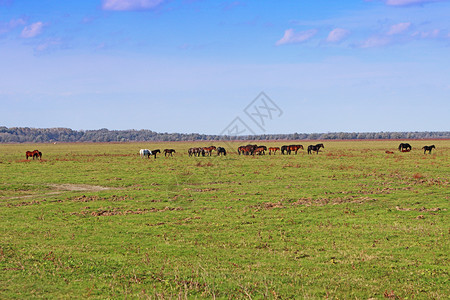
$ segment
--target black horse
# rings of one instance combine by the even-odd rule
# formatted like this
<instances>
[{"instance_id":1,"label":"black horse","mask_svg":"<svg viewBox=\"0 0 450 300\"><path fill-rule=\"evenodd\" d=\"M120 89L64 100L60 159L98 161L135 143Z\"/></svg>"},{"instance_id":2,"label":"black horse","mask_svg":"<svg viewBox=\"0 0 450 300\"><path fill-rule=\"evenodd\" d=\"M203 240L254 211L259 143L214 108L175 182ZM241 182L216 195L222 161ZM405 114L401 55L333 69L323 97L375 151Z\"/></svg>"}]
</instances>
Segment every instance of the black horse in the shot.
<instances>
[{"instance_id":1,"label":"black horse","mask_svg":"<svg viewBox=\"0 0 450 300\"><path fill-rule=\"evenodd\" d=\"M412 150L412 146L408 143L400 143L399 147L398 148L400 152L408 152Z\"/></svg>"},{"instance_id":2,"label":"black horse","mask_svg":"<svg viewBox=\"0 0 450 300\"><path fill-rule=\"evenodd\" d=\"M312 145L308 146L308 154L312 154L312 151L315 151L317 155L318 153L320 149L320 148L324 148L324 145L322 144L315 144L317 145Z\"/></svg>"},{"instance_id":3,"label":"black horse","mask_svg":"<svg viewBox=\"0 0 450 300\"><path fill-rule=\"evenodd\" d=\"M226 149L223 147L218 147L217 150L217 155L221 155L226 156Z\"/></svg>"},{"instance_id":4,"label":"black horse","mask_svg":"<svg viewBox=\"0 0 450 300\"><path fill-rule=\"evenodd\" d=\"M429 154L431 154L432 149L435 149L435 145L430 145L432 146L425 146L421 149L424 149L424 153L425 155L426 151L429 151Z\"/></svg>"},{"instance_id":5,"label":"black horse","mask_svg":"<svg viewBox=\"0 0 450 300\"><path fill-rule=\"evenodd\" d=\"M281 154L285 154L286 151L286 154L290 154L289 147L290 146L284 145L281 147Z\"/></svg>"},{"instance_id":6,"label":"black horse","mask_svg":"<svg viewBox=\"0 0 450 300\"><path fill-rule=\"evenodd\" d=\"M172 154L177 152L173 149L164 149L164 155L166 156L170 155L168 156L172 156L174 155Z\"/></svg>"},{"instance_id":7,"label":"black horse","mask_svg":"<svg viewBox=\"0 0 450 300\"><path fill-rule=\"evenodd\" d=\"M160 149L154 149L156 150L151 150L151 154L155 156L154 157L156 160L156 155L157 153L161 153Z\"/></svg>"}]
</instances>

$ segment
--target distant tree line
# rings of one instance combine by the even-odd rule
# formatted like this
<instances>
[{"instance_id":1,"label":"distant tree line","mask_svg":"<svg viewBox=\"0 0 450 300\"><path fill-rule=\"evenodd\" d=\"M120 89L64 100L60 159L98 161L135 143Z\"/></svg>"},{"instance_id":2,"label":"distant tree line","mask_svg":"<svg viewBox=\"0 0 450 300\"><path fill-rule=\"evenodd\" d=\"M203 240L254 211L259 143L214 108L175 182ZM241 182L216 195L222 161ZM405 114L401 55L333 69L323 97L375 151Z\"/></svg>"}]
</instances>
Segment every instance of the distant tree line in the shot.
<instances>
[{"instance_id":1,"label":"distant tree line","mask_svg":"<svg viewBox=\"0 0 450 300\"><path fill-rule=\"evenodd\" d=\"M149 130L110 130L106 129L92 130L82 130L78 131L67 128L39 128L17 127L8 128L0 125L0 143L31 143L64 142L123 142L140 141L144 142L151 141L203 141L226 140L319 140L378 139L450 139L450 131L432 132L356 132L313 133L269 134L242 136L234 136L212 135L193 133L160 133Z\"/></svg>"}]
</instances>

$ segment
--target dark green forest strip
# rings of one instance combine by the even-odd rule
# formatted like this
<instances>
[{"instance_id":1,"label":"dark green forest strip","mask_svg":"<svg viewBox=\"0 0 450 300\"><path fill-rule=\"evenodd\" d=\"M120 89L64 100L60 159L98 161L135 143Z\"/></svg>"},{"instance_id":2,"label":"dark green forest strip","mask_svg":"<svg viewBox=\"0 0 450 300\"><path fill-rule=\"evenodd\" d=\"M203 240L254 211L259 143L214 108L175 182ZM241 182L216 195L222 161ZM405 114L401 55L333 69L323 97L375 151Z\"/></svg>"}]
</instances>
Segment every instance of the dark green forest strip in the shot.
<instances>
[{"instance_id":1,"label":"dark green forest strip","mask_svg":"<svg viewBox=\"0 0 450 300\"><path fill-rule=\"evenodd\" d=\"M9 128L0 126L0 143L35 143L58 142L112 142L167 141L205 141L209 140L213 141L228 140L332 140L374 140L405 139L450 139L450 131L428 132L347 132L321 133L301 133L279 134L271 134L235 136L213 135L194 133L160 133L145 129L139 130L110 130L106 129L92 130L83 130L79 131L66 128L41 128L13 127Z\"/></svg>"}]
</instances>

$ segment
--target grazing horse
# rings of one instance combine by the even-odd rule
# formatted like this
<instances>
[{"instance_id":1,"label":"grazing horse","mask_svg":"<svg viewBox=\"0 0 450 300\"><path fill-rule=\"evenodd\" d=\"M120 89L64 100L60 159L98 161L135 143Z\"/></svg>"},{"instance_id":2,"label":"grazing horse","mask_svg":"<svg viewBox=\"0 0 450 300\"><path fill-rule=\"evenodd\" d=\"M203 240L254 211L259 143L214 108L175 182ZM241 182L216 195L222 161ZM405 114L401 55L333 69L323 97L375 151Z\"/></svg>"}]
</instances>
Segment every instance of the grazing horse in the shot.
<instances>
[{"instance_id":1,"label":"grazing horse","mask_svg":"<svg viewBox=\"0 0 450 300\"><path fill-rule=\"evenodd\" d=\"M203 149L204 148L197 147L193 148L189 148L188 151L189 156L200 156L202 153L203 157L205 153Z\"/></svg>"},{"instance_id":2,"label":"grazing horse","mask_svg":"<svg viewBox=\"0 0 450 300\"><path fill-rule=\"evenodd\" d=\"M424 153L425 155L426 151L429 151L429 154L431 154L432 149L435 149L435 145L430 145L432 146L425 146L421 149L424 149Z\"/></svg>"},{"instance_id":3,"label":"grazing horse","mask_svg":"<svg viewBox=\"0 0 450 300\"><path fill-rule=\"evenodd\" d=\"M26 158L28 161L28 157L32 157L34 161L35 158L37 158L41 159L42 157L42 153L40 151L36 150L32 151L26 151Z\"/></svg>"},{"instance_id":4,"label":"grazing horse","mask_svg":"<svg viewBox=\"0 0 450 300\"><path fill-rule=\"evenodd\" d=\"M239 156L240 154L247 155L253 155L253 154L255 150L258 146L256 144L254 145L239 146L238 150Z\"/></svg>"},{"instance_id":5,"label":"grazing horse","mask_svg":"<svg viewBox=\"0 0 450 300\"><path fill-rule=\"evenodd\" d=\"M34 159L33 155L33 151L26 151L26 158L28 161L28 157L33 157Z\"/></svg>"},{"instance_id":6,"label":"grazing horse","mask_svg":"<svg viewBox=\"0 0 450 300\"><path fill-rule=\"evenodd\" d=\"M265 150L266 152L267 148L266 146L258 146L257 148L253 150L253 154L264 155L265 155Z\"/></svg>"},{"instance_id":7,"label":"grazing horse","mask_svg":"<svg viewBox=\"0 0 450 300\"><path fill-rule=\"evenodd\" d=\"M167 155L172 156L174 155L172 154L177 152L173 149L164 149L164 154L166 158Z\"/></svg>"},{"instance_id":8,"label":"grazing horse","mask_svg":"<svg viewBox=\"0 0 450 300\"><path fill-rule=\"evenodd\" d=\"M290 151L295 151L295 153L296 155L299 149L304 149L302 145L289 145L287 150L289 155L292 152Z\"/></svg>"},{"instance_id":9,"label":"grazing horse","mask_svg":"<svg viewBox=\"0 0 450 300\"><path fill-rule=\"evenodd\" d=\"M408 152L412 150L412 146L408 143L400 143L399 147L398 148L400 152Z\"/></svg>"},{"instance_id":10,"label":"grazing horse","mask_svg":"<svg viewBox=\"0 0 450 300\"><path fill-rule=\"evenodd\" d=\"M290 154L290 152L288 152L288 150L289 146L287 145L283 145L281 148L281 154L282 154L284 155L286 151L286 154Z\"/></svg>"},{"instance_id":11,"label":"grazing horse","mask_svg":"<svg viewBox=\"0 0 450 300\"><path fill-rule=\"evenodd\" d=\"M156 155L157 153L161 153L160 149L154 149L156 150L151 150L151 155L154 155L155 160L156 159Z\"/></svg>"},{"instance_id":12,"label":"grazing horse","mask_svg":"<svg viewBox=\"0 0 450 300\"><path fill-rule=\"evenodd\" d=\"M139 153L140 153L141 158L144 158L146 155L148 159L152 153L149 149L140 149Z\"/></svg>"},{"instance_id":13,"label":"grazing horse","mask_svg":"<svg viewBox=\"0 0 450 300\"><path fill-rule=\"evenodd\" d=\"M324 148L324 145L322 144L315 144L317 145L312 145L308 146L308 150L307 148L308 154L312 154L312 151L315 151L317 155L318 153L320 149L320 148Z\"/></svg>"},{"instance_id":14,"label":"grazing horse","mask_svg":"<svg viewBox=\"0 0 450 300\"><path fill-rule=\"evenodd\" d=\"M213 150L216 150L216 147L215 146L211 146L209 147L203 147L203 150L207 153L208 153L209 156L211 156Z\"/></svg>"},{"instance_id":15,"label":"grazing horse","mask_svg":"<svg viewBox=\"0 0 450 300\"><path fill-rule=\"evenodd\" d=\"M278 147L269 147L268 151L269 149L269 155L271 155L272 151L275 156L276 151L280 150L280 148Z\"/></svg>"},{"instance_id":16,"label":"grazing horse","mask_svg":"<svg viewBox=\"0 0 450 300\"><path fill-rule=\"evenodd\" d=\"M253 151L253 145L248 145L246 146L239 146L238 149L238 154L241 155L241 154L243 155L247 155L251 152Z\"/></svg>"},{"instance_id":17,"label":"grazing horse","mask_svg":"<svg viewBox=\"0 0 450 300\"><path fill-rule=\"evenodd\" d=\"M38 151L39 150L34 150L33 159L35 158L41 160L42 158L42 152Z\"/></svg>"},{"instance_id":18,"label":"grazing horse","mask_svg":"<svg viewBox=\"0 0 450 300\"><path fill-rule=\"evenodd\" d=\"M217 155L221 155L226 156L226 149L223 147L218 147L217 150Z\"/></svg>"}]
</instances>

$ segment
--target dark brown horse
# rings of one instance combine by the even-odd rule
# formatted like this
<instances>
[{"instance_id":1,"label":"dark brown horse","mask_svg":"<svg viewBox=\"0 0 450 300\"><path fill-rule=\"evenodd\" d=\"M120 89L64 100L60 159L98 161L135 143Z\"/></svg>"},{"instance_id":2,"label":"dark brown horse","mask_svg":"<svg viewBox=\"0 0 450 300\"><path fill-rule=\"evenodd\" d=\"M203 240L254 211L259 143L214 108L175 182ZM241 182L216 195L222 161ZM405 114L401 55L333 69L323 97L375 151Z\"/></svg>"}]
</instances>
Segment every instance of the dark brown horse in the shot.
<instances>
[{"instance_id":1,"label":"dark brown horse","mask_svg":"<svg viewBox=\"0 0 450 300\"><path fill-rule=\"evenodd\" d=\"M398 148L400 152L408 152L412 150L412 146L408 143L400 143L399 147Z\"/></svg>"},{"instance_id":2,"label":"dark brown horse","mask_svg":"<svg viewBox=\"0 0 450 300\"><path fill-rule=\"evenodd\" d=\"M169 156L173 156L174 155L172 154L177 152L173 149L164 149L164 153L165 157L169 155Z\"/></svg>"},{"instance_id":3,"label":"dark brown horse","mask_svg":"<svg viewBox=\"0 0 450 300\"><path fill-rule=\"evenodd\" d=\"M424 153L425 155L426 151L430 152L428 153L431 154L432 149L435 149L435 145L430 145L432 146L425 146L421 149L424 149Z\"/></svg>"},{"instance_id":4,"label":"dark brown horse","mask_svg":"<svg viewBox=\"0 0 450 300\"><path fill-rule=\"evenodd\" d=\"M218 157L220 155L226 156L226 149L223 147L218 147L217 149L217 153Z\"/></svg>"},{"instance_id":5,"label":"dark brown horse","mask_svg":"<svg viewBox=\"0 0 450 300\"><path fill-rule=\"evenodd\" d=\"M35 150L33 151L26 151L26 158L28 161L28 157L32 157L34 161L35 157L37 159L41 159L42 157L42 152L38 151L39 150Z\"/></svg>"},{"instance_id":6,"label":"dark brown horse","mask_svg":"<svg viewBox=\"0 0 450 300\"><path fill-rule=\"evenodd\" d=\"M308 154L312 154L312 151L315 151L317 155L318 153L320 149L320 148L324 148L324 145L322 144L315 144L317 145L312 145L308 146L308 150L307 148Z\"/></svg>"},{"instance_id":7,"label":"dark brown horse","mask_svg":"<svg viewBox=\"0 0 450 300\"><path fill-rule=\"evenodd\" d=\"M155 160L156 159L156 155L157 153L161 153L160 149L154 149L156 150L151 150L151 155L154 155Z\"/></svg>"}]
</instances>

